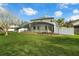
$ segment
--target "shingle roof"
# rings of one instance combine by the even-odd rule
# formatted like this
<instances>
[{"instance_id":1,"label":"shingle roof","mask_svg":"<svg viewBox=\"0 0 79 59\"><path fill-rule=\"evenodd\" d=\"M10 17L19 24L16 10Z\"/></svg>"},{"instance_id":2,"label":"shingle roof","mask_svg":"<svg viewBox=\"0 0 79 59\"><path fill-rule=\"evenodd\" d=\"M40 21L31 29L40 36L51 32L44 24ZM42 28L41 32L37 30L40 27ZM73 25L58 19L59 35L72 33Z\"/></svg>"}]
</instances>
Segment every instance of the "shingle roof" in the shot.
<instances>
[{"instance_id":1,"label":"shingle roof","mask_svg":"<svg viewBox=\"0 0 79 59\"><path fill-rule=\"evenodd\" d=\"M47 20L50 19L54 19L54 17L41 17L43 18L33 19L30 21L41 20L45 20L43 19Z\"/></svg>"}]
</instances>

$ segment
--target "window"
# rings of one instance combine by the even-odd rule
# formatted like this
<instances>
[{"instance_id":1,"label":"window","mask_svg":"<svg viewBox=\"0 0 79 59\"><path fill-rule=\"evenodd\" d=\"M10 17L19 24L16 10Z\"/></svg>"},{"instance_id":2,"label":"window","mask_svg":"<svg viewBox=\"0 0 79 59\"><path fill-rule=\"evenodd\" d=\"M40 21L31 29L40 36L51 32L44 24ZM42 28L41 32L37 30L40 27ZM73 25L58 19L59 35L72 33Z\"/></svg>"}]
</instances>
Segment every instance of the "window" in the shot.
<instances>
[{"instance_id":1,"label":"window","mask_svg":"<svg viewBox=\"0 0 79 59\"><path fill-rule=\"evenodd\" d=\"M45 30L47 30L47 26L45 26Z\"/></svg>"},{"instance_id":2,"label":"window","mask_svg":"<svg viewBox=\"0 0 79 59\"><path fill-rule=\"evenodd\" d=\"M37 28L39 31L39 26Z\"/></svg>"},{"instance_id":3,"label":"window","mask_svg":"<svg viewBox=\"0 0 79 59\"><path fill-rule=\"evenodd\" d=\"M34 25L33 27L34 31L36 28Z\"/></svg>"}]
</instances>

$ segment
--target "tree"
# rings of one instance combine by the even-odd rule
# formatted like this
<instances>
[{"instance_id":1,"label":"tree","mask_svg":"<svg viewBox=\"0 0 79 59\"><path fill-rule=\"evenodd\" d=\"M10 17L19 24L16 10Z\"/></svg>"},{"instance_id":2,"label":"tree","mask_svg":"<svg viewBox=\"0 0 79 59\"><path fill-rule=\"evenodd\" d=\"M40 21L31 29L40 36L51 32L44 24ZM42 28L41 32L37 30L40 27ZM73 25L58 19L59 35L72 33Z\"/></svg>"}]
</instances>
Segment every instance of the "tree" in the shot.
<instances>
[{"instance_id":1,"label":"tree","mask_svg":"<svg viewBox=\"0 0 79 59\"><path fill-rule=\"evenodd\" d=\"M6 10L0 9L0 26L3 30L5 32L5 36L9 35L8 34L8 30L11 24L14 23L12 24L16 23L16 25L18 21L15 21L15 19L18 19L14 17L11 13ZM14 19L15 22L13 22Z\"/></svg>"},{"instance_id":2,"label":"tree","mask_svg":"<svg viewBox=\"0 0 79 59\"><path fill-rule=\"evenodd\" d=\"M21 25L22 24L22 20L21 20L17 17L16 16L12 16L12 19L8 22L10 22L10 25Z\"/></svg>"},{"instance_id":3,"label":"tree","mask_svg":"<svg viewBox=\"0 0 79 59\"><path fill-rule=\"evenodd\" d=\"M64 25L64 18L60 18L55 22L57 22L58 30L58 34L59 32L60 27Z\"/></svg>"},{"instance_id":4,"label":"tree","mask_svg":"<svg viewBox=\"0 0 79 59\"><path fill-rule=\"evenodd\" d=\"M9 22L9 21L11 18L9 13L7 12L4 13L3 11L1 14L0 12L0 26L3 30L5 32L5 36L9 35L8 34Z\"/></svg>"},{"instance_id":5,"label":"tree","mask_svg":"<svg viewBox=\"0 0 79 59\"><path fill-rule=\"evenodd\" d=\"M64 26L67 27L73 27L73 24L71 20L70 21L65 23Z\"/></svg>"}]
</instances>

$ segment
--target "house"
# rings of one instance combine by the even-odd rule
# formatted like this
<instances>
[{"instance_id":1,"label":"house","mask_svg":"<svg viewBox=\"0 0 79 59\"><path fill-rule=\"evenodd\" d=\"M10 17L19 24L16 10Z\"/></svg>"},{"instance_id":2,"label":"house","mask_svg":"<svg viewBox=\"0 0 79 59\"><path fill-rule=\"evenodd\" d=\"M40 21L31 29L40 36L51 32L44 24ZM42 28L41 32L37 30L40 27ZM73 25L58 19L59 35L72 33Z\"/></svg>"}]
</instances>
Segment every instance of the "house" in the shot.
<instances>
[{"instance_id":1,"label":"house","mask_svg":"<svg viewBox=\"0 0 79 59\"><path fill-rule=\"evenodd\" d=\"M29 30L26 28L21 28L17 30L19 31L17 32L25 32Z\"/></svg>"},{"instance_id":2,"label":"house","mask_svg":"<svg viewBox=\"0 0 79 59\"><path fill-rule=\"evenodd\" d=\"M54 19L53 17L50 18L43 18L31 20L31 23L29 24L30 28L30 31L35 32L46 32L50 33L51 32L52 33L56 31L54 31L55 29L54 28L56 24L55 23L54 21L53 23Z\"/></svg>"},{"instance_id":3,"label":"house","mask_svg":"<svg viewBox=\"0 0 79 59\"><path fill-rule=\"evenodd\" d=\"M12 32L18 31L16 29L20 27L17 25L10 25L8 31L14 31Z\"/></svg>"},{"instance_id":4,"label":"house","mask_svg":"<svg viewBox=\"0 0 79 59\"><path fill-rule=\"evenodd\" d=\"M23 22L23 23L19 25L13 24L10 25L8 31L15 32L24 32L28 30L26 27L23 26L27 26L28 23L27 22Z\"/></svg>"},{"instance_id":5,"label":"house","mask_svg":"<svg viewBox=\"0 0 79 59\"><path fill-rule=\"evenodd\" d=\"M28 25L28 27L29 31L33 32L44 33L50 33L61 34L65 34L74 35L74 28L69 27L71 28L64 27L60 27L59 29L58 24L54 18L55 17L42 17L44 18L35 19L31 20L31 21Z\"/></svg>"},{"instance_id":6,"label":"house","mask_svg":"<svg viewBox=\"0 0 79 59\"><path fill-rule=\"evenodd\" d=\"M74 34L79 34L79 19L76 20L70 21L69 20L69 24L71 22L73 25L74 30Z\"/></svg>"}]
</instances>

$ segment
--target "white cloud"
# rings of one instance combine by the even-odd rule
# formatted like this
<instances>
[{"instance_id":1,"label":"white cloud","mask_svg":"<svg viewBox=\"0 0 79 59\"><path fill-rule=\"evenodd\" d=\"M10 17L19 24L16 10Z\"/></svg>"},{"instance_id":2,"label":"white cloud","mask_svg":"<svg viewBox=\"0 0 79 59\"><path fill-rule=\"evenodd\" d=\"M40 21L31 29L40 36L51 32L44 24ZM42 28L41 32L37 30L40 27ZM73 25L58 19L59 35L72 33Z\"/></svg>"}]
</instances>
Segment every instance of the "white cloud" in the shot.
<instances>
[{"instance_id":1,"label":"white cloud","mask_svg":"<svg viewBox=\"0 0 79 59\"><path fill-rule=\"evenodd\" d=\"M23 8L22 11L27 15L35 15L39 12L38 11L31 8Z\"/></svg>"},{"instance_id":2,"label":"white cloud","mask_svg":"<svg viewBox=\"0 0 79 59\"><path fill-rule=\"evenodd\" d=\"M57 17L61 17L63 13L61 12L63 11L57 11L53 14Z\"/></svg>"},{"instance_id":3,"label":"white cloud","mask_svg":"<svg viewBox=\"0 0 79 59\"><path fill-rule=\"evenodd\" d=\"M61 9L65 8L69 8L70 5L75 5L79 3L58 3L58 7Z\"/></svg>"},{"instance_id":4,"label":"white cloud","mask_svg":"<svg viewBox=\"0 0 79 59\"><path fill-rule=\"evenodd\" d=\"M78 9L74 9L73 12L73 14L79 14L79 10Z\"/></svg>"},{"instance_id":5,"label":"white cloud","mask_svg":"<svg viewBox=\"0 0 79 59\"><path fill-rule=\"evenodd\" d=\"M74 16L70 16L67 21L71 20L75 20L79 19L79 15L72 15Z\"/></svg>"},{"instance_id":6,"label":"white cloud","mask_svg":"<svg viewBox=\"0 0 79 59\"><path fill-rule=\"evenodd\" d=\"M72 5L77 5L79 3L69 3Z\"/></svg>"},{"instance_id":7,"label":"white cloud","mask_svg":"<svg viewBox=\"0 0 79 59\"><path fill-rule=\"evenodd\" d=\"M59 3L58 6L60 9L67 8L68 8L68 5L70 4L66 3Z\"/></svg>"}]
</instances>

